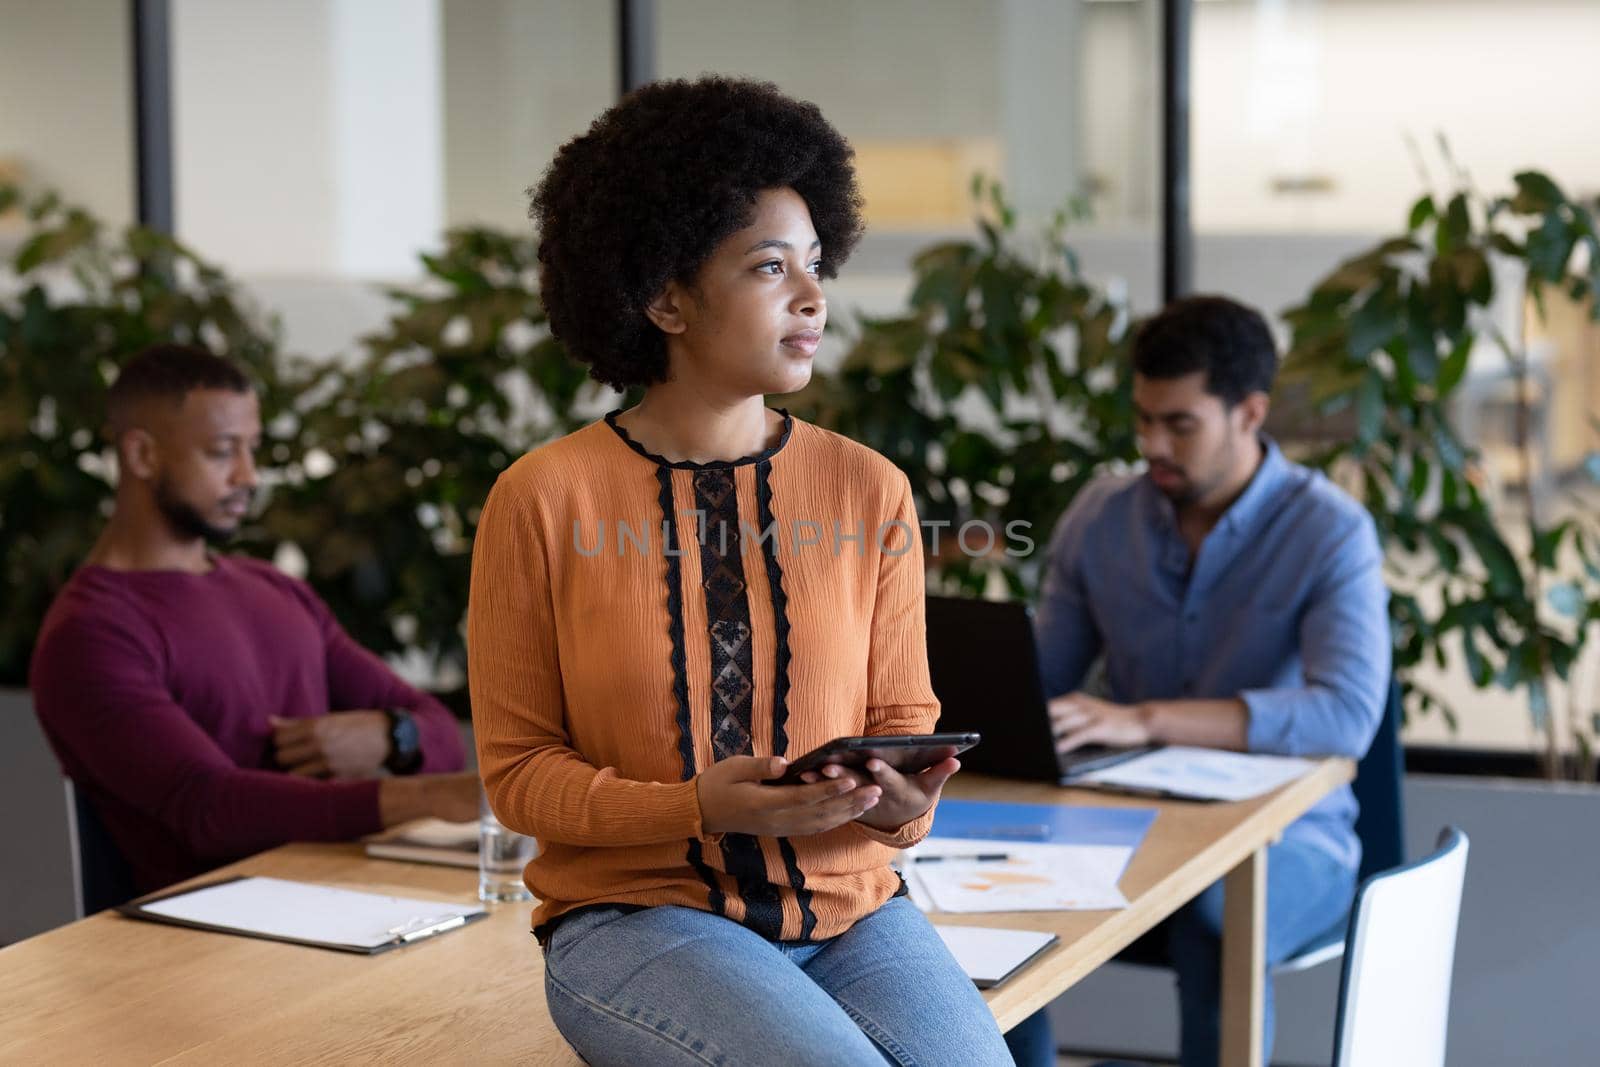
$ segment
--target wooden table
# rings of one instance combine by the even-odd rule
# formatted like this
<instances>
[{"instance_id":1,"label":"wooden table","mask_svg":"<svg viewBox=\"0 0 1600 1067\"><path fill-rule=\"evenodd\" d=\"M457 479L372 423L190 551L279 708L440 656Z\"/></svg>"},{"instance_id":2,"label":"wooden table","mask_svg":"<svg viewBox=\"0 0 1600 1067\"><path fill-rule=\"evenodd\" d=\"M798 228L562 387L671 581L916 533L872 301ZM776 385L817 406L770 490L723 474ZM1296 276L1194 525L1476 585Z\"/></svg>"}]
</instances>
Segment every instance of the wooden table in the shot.
<instances>
[{"instance_id":1,"label":"wooden table","mask_svg":"<svg viewBox=\"0 0 1600 1067\"><path fill-rule=\"evenodd\" d=\"M98 915L0 950L0 1063L162 1064L383 1062L577 1064L544 1008L542 960L528 929L528 906L498 905L488 921L370 958ZM1010 982L985 994L1002 1027L1008 1029L1070 987L1221 876L1230 879L1224 949L1224 1063L1259 1064L1264 848L1293 820L1354 773L1349 761L1328 760L1306 777L1262 799L1225 806L1130 800L1082 791L970 777L952 784L951 794L972 799L1153 806L1160 812L1120 884L1131 905L1124 911L940 916L937 921L1048 930L1062 941ZM406 895L465 901L476 891L473 871L368 859L356 845L290 845L232 865L225 873L268 875Z\"/></svg>"},{"instance_id":2,"label":"wooden table","mask_svg":"<svg viewBox=\"0 0 1600 1067\"><path fill-rule=\"evenodd\" d=\"M1006 1031L1054 999L1219 879L1227 878L1224 916L1221 1063L1234 1067L1260 1067L1264 977L1266 849L1289 824L1354 775L1354 763L1341 758L1320 761L1311 773L1261 798L1238 803L1216 804L1124 798L1101 792L958 775L947 788L947 795L977 800L1157 808L1158 815L1119 884L1130 905L1122 911L938 915L937 922L1047 931L1057 934L1061 942L1004 985L985 993L1002 1029Z\"/></svg>"}]
</instances>

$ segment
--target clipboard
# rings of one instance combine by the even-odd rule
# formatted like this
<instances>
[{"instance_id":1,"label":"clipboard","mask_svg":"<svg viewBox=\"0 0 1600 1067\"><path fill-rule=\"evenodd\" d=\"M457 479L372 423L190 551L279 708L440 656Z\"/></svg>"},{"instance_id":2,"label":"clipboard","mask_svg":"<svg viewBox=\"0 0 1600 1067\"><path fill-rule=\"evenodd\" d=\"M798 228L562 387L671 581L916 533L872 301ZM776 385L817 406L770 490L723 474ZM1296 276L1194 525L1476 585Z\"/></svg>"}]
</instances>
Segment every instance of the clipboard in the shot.
<instances>
[{"instance_id":1,"label":"clipboard","mask_svg":"<svg viewBox=\"0 0 1600 1067\"><path fill-rule=\"evenodd\" d=\"M234 876L179 890L157 893L120 906L114 910L129 918L182 927L372 956L442 934L487 917L487 911L480 907L398 897L264 877Z\"/></svg>"}]
</instances>

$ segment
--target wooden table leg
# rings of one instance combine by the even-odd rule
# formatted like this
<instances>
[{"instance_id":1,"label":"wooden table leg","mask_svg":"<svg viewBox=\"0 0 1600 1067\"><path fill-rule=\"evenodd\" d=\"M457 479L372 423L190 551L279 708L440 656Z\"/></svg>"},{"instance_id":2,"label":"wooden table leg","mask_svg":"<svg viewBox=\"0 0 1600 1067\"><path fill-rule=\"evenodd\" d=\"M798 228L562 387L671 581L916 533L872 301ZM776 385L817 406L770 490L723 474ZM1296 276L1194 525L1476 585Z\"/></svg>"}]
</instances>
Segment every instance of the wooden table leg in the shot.
<instances>
[{"instance_id":1,"label":"wooden table leg","mask_svg":"<svg viewBox=\"0 0 1600 1067\"><path fill-rule=\"evenodd\" d=\"M1267 851L1264 847L1254 852L1224 877L1225 897L1222 945L1221 1032L1220 1063L1228 1067L1262 1067L1262 1034L1265 974L1264 967Z\"/></svg>"}]
</instances>

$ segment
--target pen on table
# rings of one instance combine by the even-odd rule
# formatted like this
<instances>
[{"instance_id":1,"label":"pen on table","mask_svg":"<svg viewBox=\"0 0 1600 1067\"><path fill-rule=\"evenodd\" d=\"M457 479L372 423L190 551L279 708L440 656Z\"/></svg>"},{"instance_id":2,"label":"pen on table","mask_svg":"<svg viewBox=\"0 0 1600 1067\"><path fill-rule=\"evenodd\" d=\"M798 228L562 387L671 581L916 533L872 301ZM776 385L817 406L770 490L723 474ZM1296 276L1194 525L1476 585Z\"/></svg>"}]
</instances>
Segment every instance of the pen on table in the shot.
<instances>
[{"instance_id":1,"label":"pen on table","mask_svg":"<svg viewBox=\"0 0 1600 1067\"><path fill-rule=\"evenodd\" d=\"M919 856L913 857L913 863L934 863L950 861L966 861L991 862L1008 861L1011 857L1006 853L981 853L968 855L941 855Z\"/></svg>"},{"instance_id":2,"label":"pen on table","mask_svg":"<svg viewBox=\"0 0 1600 1067\"><path fill-rule=\"evenodd\" d=\"M466 919L465 915L456 915L434 920L415 919L385 931L400 943L408 943L414 940L444 932L465 925Z\"/></svg>"}]
</instances>

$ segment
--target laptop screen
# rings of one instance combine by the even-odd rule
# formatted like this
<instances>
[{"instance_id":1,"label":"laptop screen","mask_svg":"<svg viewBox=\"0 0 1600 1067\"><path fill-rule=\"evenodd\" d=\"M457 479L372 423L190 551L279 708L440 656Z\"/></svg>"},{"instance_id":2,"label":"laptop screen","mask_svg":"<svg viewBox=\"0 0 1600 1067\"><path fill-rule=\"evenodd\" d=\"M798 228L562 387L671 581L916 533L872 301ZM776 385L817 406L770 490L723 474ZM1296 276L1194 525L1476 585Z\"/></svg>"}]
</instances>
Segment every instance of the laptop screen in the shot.
<instances>
[{"instance_id":1,"label":"laptop screen","mask_svg":"<svg viewBox=\"0 0 1600 1067\"><path fill-rule=\"evenodd\" d=\"M982 732L984 742L961 757L963 766L973 772L1007 777L1057 781L1060 773L1039 673L1029 606L1020 602L929 596L926 605L928 655L933 688L942 705L938 730Z\"/></svg>"}]
</instances>

